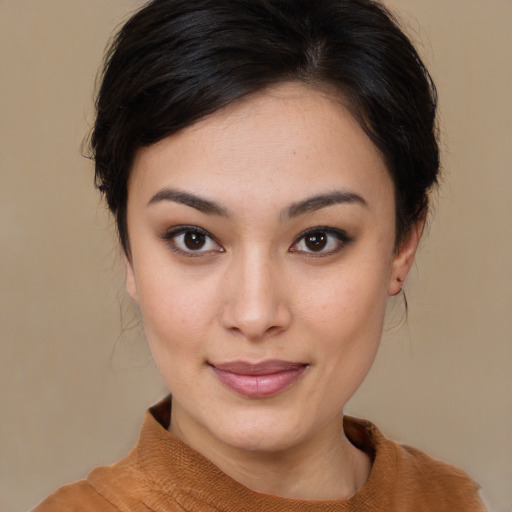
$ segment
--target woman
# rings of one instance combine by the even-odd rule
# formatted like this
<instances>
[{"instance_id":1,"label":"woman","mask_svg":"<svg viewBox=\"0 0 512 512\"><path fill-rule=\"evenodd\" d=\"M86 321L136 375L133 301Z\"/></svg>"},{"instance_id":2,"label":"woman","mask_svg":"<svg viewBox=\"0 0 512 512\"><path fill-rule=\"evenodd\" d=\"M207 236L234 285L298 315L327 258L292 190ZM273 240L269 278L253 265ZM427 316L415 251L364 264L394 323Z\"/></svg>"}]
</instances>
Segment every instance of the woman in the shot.
<instances>
[{"instance_id":1,"label":"woman","mask_svg":"<svg viewBox=\"0 0 512 512\"><path fill-rule=\"evenodd\" d=\"M51 510L265 510L424 511L484 510L475 485L463 472L386 439L371 423L343 416L343 408L369 371L380 341L387 298L399 294L414 259L428 210L428 193L437 181L439 161L435 129L436 91L415 50L382 6L370 0L154 0L137 13L121 30L109 53L97 104L97 117L92 139L97 183L114 215L125 256L127 290L140 309L147 340L157 366L172 395L147 413L137 447L118 465L94 469L85 480L60 489L35 510Z\"/></svg>"}]
</instances>

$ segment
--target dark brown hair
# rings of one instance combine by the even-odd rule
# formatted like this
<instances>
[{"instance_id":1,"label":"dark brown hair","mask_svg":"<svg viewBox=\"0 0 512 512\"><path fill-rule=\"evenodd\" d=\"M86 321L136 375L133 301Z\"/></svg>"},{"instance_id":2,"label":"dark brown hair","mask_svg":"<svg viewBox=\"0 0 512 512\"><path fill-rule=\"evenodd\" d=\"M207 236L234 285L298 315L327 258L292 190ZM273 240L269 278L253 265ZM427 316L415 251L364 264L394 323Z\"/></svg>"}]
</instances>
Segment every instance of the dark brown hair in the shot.
<instances>
[{"instance_id":1,"label":"dark brown hair","mask_svg":"<svg viewBox=\"0 0 512 512\"><path fill-rule=\"evenodd\" d=\"M429 74L412 45L390 13L378 1L368 0L153 0L136 13L122 28L109 49L97 101L97 116L91 139L92 154L95 160L96 185L105 195L108 206L115 216L121 242L126 253L129 246L126 222L127 185L134 155L139 148L150 145L241 98L282 82L296 81L337 92L347 101L351 112L383 155L395 187L397 245L415 221L426 215L429 190L438 179L439 153L436 137L436 91Z\"/></svg>"}]
</instances>

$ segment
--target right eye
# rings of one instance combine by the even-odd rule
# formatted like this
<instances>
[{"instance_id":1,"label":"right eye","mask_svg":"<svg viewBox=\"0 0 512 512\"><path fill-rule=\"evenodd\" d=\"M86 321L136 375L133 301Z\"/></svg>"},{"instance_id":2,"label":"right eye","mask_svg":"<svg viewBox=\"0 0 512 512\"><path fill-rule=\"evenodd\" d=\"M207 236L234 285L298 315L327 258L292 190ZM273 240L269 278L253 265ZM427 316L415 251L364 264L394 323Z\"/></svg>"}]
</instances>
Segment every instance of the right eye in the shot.
<instances>
[{"instance_id":1,"label":"right eye","mask_svg":"<svg viewBox=\"0 0 512 512\"><path fill-rule=\"evenodd\" d=\"M224 250L213 238L208 232L196 226L181 226L166 233L163 237L173 251L192 257L203 255L206 253L219 252L224 252Z\"/></svg>"}]
</instances>

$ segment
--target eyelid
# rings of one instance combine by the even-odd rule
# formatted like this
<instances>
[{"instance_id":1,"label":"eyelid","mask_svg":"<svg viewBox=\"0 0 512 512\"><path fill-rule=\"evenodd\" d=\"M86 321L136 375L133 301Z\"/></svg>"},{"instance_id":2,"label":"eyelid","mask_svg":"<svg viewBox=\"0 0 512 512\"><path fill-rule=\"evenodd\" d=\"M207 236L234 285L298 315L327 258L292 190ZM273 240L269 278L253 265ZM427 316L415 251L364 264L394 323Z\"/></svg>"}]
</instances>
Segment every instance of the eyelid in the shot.
<instances>
[{"instance_id":1,"label":"eyelid","mask_svg":"<svg viewBox=\"0 0 512 512\"><path fill-rule=\"evenodd\" d=\"M214 252L224 252L224 248L222 246L211 233L204 229L194 225L179 225L181 226L176 226L167 230L160 238L165 241L171 250L181 255L189 257L196 257L205 256ZM176 246L173 242L175 238L187 232L191 232L201 234L207 237L211 240L218 246L219 250L189 250L191 251L184 250Z\"/></svg>"},{"instance_id":2,"label":"eyelid","mask_svg":"<svg viewBox=\"0 0 512 512\"><path fill-rule=\"evenodd\" d=\"M355 240L348 235L346 231L341 229L328 226L314 226L316 227L309 228L301 232L295 239L290 248L290 252L299 253L308 257L316 258L328 256L338 252L349 244ZM317 252L313 251L293 250L294 245L295 246L308 235L316 234L318 233L322 233L333 236L339 241L339 246L332 250L326 251L319 251Z\"/></svg>"},{"instance_id":3,"label":"eyelid","mask_svg":"<svg viewBox=\"0 0 512 512\"><path fill-rule=\"evenodd\" d=\"M316 258L328 256L338 252L355 239L349 236L345 230L328 226L315 226L304 230L295 238L288 251L294 253L299 253L308 257ZM169 229L159 237L166 242L170 249L179 254L189 257L194 257L205 256L214 252L225 252L225 250L216 238L208 231L196 225L180 225ZM317 252L293 249L306 236L319 233L323 233L329 236L334 236L340 244L336 248L326 251L322 250ZM199 233L210 239L214 243L218 246L218 249L200 250L184 250L178 247L173 241L176 237L188 232Z\"/></svg>"}]
</instances>

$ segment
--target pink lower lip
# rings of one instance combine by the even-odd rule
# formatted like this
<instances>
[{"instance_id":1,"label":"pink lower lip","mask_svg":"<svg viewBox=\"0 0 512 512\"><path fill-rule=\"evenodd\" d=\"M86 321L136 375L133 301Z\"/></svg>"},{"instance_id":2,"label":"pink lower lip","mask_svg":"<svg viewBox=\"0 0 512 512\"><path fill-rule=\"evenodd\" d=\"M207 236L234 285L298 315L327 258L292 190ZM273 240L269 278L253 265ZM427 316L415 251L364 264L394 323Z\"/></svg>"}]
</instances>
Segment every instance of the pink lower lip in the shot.
<instances>
[{"instance_id":1,"label":"pink lower lip","mask_svg":"<svg viewBox=\"0 0 512 512\"><path fill-rule=\"evenodd\" d=\"M213 367L215 373L223 384L235 391L248 397L257 398L272 396L289 387L298 379L305 369L307 365L300 365L289 369L261 375L235 373L217 368Z\"/></svg>"}]
</instances>

